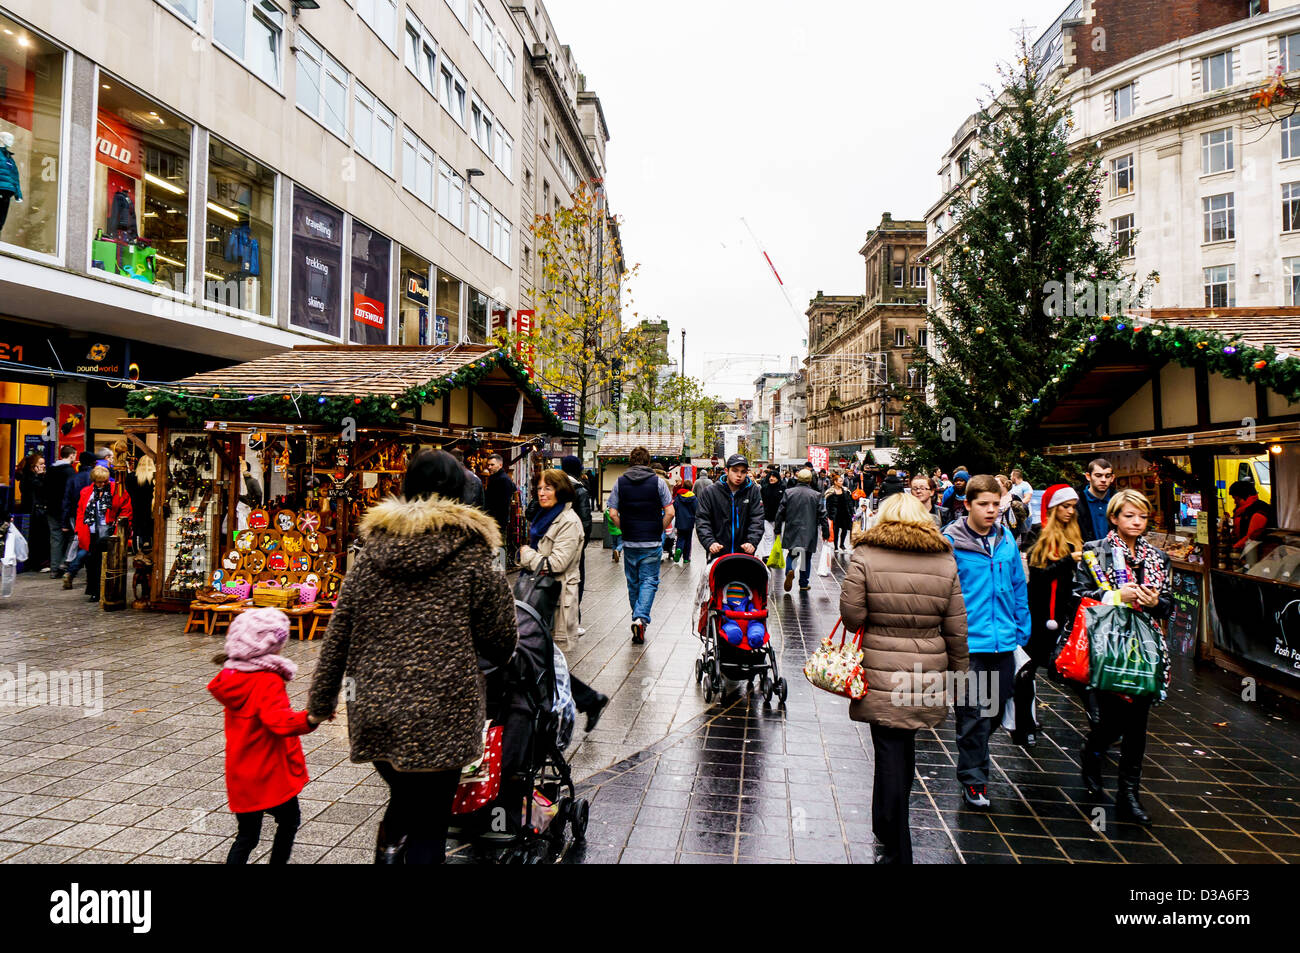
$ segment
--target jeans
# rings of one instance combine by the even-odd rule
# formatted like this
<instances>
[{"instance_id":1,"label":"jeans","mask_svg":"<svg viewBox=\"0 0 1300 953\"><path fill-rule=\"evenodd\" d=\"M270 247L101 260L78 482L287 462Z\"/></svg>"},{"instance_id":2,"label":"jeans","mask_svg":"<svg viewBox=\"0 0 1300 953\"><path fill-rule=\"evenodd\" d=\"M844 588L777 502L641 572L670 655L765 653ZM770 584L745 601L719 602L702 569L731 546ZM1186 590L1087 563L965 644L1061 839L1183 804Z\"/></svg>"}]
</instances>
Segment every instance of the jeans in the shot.
<instances>
[{"instance_id":1,"label":"jeans","mask_svg":"<svg viewBox=\"0 0 1300 953\"><path fill-rule=\"evenodd\" d=\"M814 558L817 548L815 540L813 545L803 550L802 557L802 562L799 568L799 583L801 587L808 586ZM798 555L792 555L792 551L786 551L786 564L787 572L793 572L799 559Z\"/></svg>"},{"instance_id":2,"label":"jeans","mask_svg":"<svg viewBox=\"0 0 1300 953\"><path fill-rule=\"evenodd\" d=\"M989 739L1000 723L1007 699L1011 697L1014 675L1014 652L986 653L971 652L969 656L969 667L978 697L973 699L968 696L964 701L976 703L956 706L956 729L958 748L957 778L961 784L981 787L987 784L989 772ZM984 691L984 685L989 685L990 695ZM981 713L996 708L987 715Z\"/></svg>"},{"instance_id":3,"label":"jeans","mask_svg":"<svg viewBox=\"0 0 1300 953\"><path fill-rule=\"evenodd\" d=\"M390 787L391 797L382 821L387 841L394 843L403 837L407 838L405 860L406 864L441 864L445 862L445 843L455 794L460 782L460 769L434 772L399 772L388 762L376 761L373 766Z\"/></svg>"},{"instance_id":4,"label":"jeans","mask_svg":"<svg viewBox=\"0 0 1300 953\"><path fill-rule=\"evenodd\" d=\"M301 817L297 796L267 811L241 812L236 814L238 828L236 838L228 853L226 864L246 864L249 856L260 840L264 813L270 813L277 825L269 860L269 864L287 864L291 853Z\"/></svg>"},{"instance_id":5,"label":"jeans","mask_svg":"<svg viewBox=\"0 0 1300 953\"><path fill-rule=\"evenodd\" d=\"M686 529L679 529L677 541L677 548L686 562L690 562L691 558L694 535L693 525Z\"/></svg>"},{"instance_id":6,"label":"jeans","mask_svg":"<svg viewBox=\"0 0 1300 953\"><path fill-rule=\"evenodd\" d=\"M642 619L649 625L651 609L659 583L660 567L660 547L625 547L623 560L633 620Z\"/></svg>"},{"instance_id":7,"label":"jeans","mask_svg":"<svg viewBox=\"0 0 1300 953\"><path fill-rule=\"evenodd\" d=\"M912 848L910 834L909 799L915 773L915 745L916 729L902 729L871 723L871 735L875 753L872 806L872 827L879 863L912 864Z\"/></svg>"}]
</instances>

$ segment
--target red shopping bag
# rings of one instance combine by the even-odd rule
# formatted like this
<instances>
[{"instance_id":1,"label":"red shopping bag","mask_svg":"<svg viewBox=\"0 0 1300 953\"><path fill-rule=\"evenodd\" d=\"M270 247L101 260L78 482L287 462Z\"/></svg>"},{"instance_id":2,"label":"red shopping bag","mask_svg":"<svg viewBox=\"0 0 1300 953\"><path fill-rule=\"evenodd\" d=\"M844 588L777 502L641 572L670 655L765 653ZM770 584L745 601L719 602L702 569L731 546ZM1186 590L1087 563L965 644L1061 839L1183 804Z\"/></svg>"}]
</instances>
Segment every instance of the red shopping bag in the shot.
<instances>
[{"instance_id":1,"label":"red shopping bag","mask_svg":"<svg viewBox=\"0 0 1300 953\"><path fill-rule=\"evenodd\" d=\"M1083 598L1078 608L1067 638L1056 654L1055 667L1058 673L1066 680L1087 684L1090 676L1090 653L1086 610L1090 607L1102 605L1098 600Z\"/></svg>"},{"instance_id":2,"label":"red shopping bag","mask_svg":"<svg viewBox=\"0 0 1300 953\"><path fill-rule=\"evenodd\" d=\"M487 731L484 755L472 773L462 773L461 781L454 798L452 813L456 815L470 814L485 807L497 798L500 790L502 769L502 726L492 726Z\"/></svg>"}]
</instances>

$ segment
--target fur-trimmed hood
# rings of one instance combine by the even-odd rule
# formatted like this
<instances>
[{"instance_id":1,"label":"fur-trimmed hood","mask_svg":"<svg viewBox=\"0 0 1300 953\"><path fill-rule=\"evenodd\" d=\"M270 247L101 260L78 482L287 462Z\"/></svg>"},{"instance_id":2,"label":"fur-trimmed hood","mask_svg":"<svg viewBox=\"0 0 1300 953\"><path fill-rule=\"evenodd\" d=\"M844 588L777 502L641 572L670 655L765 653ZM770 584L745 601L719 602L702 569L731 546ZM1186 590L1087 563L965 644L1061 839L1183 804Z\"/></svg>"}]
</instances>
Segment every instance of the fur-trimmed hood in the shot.
<instances>
[{"instance_id":1,"label":"fur-trimmed hood","mask_svg":"<svg viewBox=\"0 0 1300 953\"><path fill-rule=\"evenodd\" d=\"M857 530L852 533L851 540L854 547L865 544L889 549L925 553L950 552L951 546L934 525L922 526L893 522L879 524L867 530Z\"/></svg>"},{"instance_id":2,"label":"fur-trimmed hood","mask_svg":"<svg viewBox=\"0 0 1300 953\"><path fill-rule=\"evenodd\" d=\"M367 510L359 528L366 541L364 551L382 571L405 576L422 576L474 543L482 543L491 551L502 545L500 529L492 517L480 509L437 496L414 500L391 496Z\"/></svg>"}]
</instances>

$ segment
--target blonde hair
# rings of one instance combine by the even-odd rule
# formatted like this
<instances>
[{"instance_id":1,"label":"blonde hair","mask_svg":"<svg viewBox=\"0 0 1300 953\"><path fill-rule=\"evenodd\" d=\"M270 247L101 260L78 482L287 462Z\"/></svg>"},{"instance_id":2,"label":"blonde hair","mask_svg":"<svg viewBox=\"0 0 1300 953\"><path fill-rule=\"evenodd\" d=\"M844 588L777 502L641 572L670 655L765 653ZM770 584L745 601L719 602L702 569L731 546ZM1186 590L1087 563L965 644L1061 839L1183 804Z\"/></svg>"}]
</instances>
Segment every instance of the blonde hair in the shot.
<instances>
[{"instance_id":1,"label":"blonde hair","mask_svg":"<svg viewBox=\"0 0 1300 953\"><path fill-rule=\"evenodd\" d=\"M135 475L138 483L143 484L150 483L154 480L156 473L156 465L152 457L147 454L142 454L139 459L135 471Z\"/></svg>"},{"instance_id":2,"label":"blonde hair","mask_svg":"<svg viewBox=\"0 0 1300 953\"><path fill-rule=\"evenodd\" d=\"M110 478L110 474L108 469L101 465L96 465L93 469L91 475L92 482L96 484L100 484L108 482Z\"/></svg>"},{"instance_id":3,"label":"blonde hair","mask_svg":"<svg viewBox=\"0 0 1300 953\"><path fill-rule=\"evenodd\" d=\"M1140 492L1132 489L1123 489L1118 491L1108 504L1106 510L1107 519L1112 522L1116 519L1122 508L1126 505L1132 505L1141 510L1150 518L1152 507L1150 502L1146 496Z\"/></svg>"},{"instance_id":4,"label":"blonde hair","mask_svg":"<svg viewBox=\"0 0 1300 953\"><path fill-rule=\"evenodd\" d=\"M934 527L935 523L930 514L920 502L909 493L893 493L882 501L878 507L876 525L887 523L896 523L905 525Z\"/></svg>"},{"instance_id":5,"label":"blonde hair","mask_svg":"<svg viewBox=\"0 0 1300 953\"><path fill-rule=\"evenodd\" d=\"M1076 517L1064 525L1055 515L1057 507L1052 507L1029 554L1029 566L1036 568L1045 568L1077 549L1082 549L1083 541L1076 510Z\"/></svg>"}]
</instances>

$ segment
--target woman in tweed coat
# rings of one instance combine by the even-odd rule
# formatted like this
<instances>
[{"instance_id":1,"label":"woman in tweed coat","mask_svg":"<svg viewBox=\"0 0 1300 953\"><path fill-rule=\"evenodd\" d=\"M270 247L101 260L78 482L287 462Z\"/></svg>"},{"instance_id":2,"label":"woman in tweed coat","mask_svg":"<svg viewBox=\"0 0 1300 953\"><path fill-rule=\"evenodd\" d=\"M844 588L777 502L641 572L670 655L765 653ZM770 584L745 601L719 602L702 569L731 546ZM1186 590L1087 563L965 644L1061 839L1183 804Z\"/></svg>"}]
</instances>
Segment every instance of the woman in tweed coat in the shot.
<instances>
[{"instance_id":1,"label":"woman in tweed coat","mask_svg":"<svg viewBox=\"0 0 1300 953\"><path fill-rule=\"evenodd\" d=\"M478 656L503 665L513 653L517 639L513 597L504 575L492 569L492 554L501 544L499 527L487 513L461 503L464 481L463 468L445 451L423 451L413 458L406 472L402 498L391 497L368 511L360 526L367 543L348 572L323 645L309 697L309 713L324 720L334 713L345 673L348 677L348 723L352 762L371 762L391 788L391 799L379 829L376 863L442 863L452 803L462 767L482 757L485 701Z\"/></svg>"}]
</instances>

